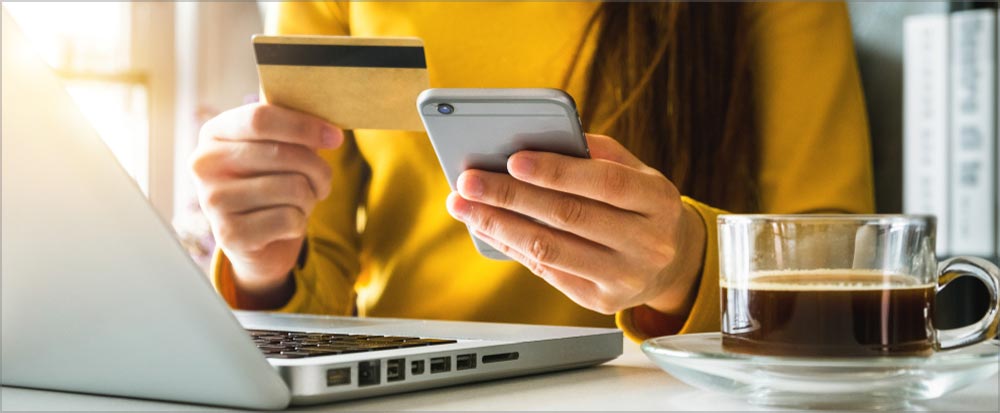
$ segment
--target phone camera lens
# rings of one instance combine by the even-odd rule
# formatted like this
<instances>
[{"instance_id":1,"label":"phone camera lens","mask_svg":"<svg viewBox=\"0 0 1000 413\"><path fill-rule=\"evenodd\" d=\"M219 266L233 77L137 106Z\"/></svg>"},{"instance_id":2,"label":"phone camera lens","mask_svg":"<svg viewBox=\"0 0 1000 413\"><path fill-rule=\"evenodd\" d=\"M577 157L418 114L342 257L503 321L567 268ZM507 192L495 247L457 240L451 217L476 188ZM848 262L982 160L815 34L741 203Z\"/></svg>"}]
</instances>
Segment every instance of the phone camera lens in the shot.
<instances>
[{"instance_id":1,"label":"phone camera lens","mask_svg":"<svg viewBox=\"0 0 1000 413\"><path fill-rule=\"evenodd\" d=\"M437 105L437 111L441 114L445 115L449 115L453 113L455 108L451 105L446 103L442 103Z\"/></svg>"}]
</instances>

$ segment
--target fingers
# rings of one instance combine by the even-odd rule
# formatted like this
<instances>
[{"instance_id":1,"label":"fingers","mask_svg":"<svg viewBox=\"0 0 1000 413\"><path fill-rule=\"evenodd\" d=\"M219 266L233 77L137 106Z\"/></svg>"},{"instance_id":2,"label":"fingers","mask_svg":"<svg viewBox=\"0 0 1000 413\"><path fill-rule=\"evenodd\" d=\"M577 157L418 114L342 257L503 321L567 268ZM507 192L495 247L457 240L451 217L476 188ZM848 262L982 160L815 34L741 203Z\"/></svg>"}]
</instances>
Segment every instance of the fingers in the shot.
<instances>
[{"instance_id":1,"label":"fingers","mask_svg":"<svg viewBox=\"0 0 1000 413\"><path fill-rule=\"evenodd\" d=\"M298 208L304 215L308 215L318 201L318 197L314 192L310 183L304 175L295 173L268 175L236 180L231 180L220 182L208 191L204 191L201 203L207 205L212 205L214 212L225 215L239 215L274 207L287 206Z\"/></svg>"},{"instance_id":2,"label":"fingers","mask_svg":"<svg viewBox=\"0 0 1000 413\"><path fill-rule=\"evenodd\" d=\"M508 170L513 177L530 184L595 200L627 210L643 213L656 212L660 198L649 190L662 187L662 175L646 173L621 163L599 159L582 159L545 152L533 152L524 151L513 154L508 160Z\"/></svg>"},{"instance_id":3,"label":"fingers","mask_svg":"<svg viewBox=\"0 0 1000 413\"><path fill-rule=\"evenodd\" d=\"M509 211L483 204L465 200L457 193L452 193L447 200L449 212L458 219L464 222L474 229L494 239L500 240L512 249L542 265L581 276L593 282L598 282L596 274L603 278L617 274L618 269L608 265L617 261L613 250L577 236L550 228Z\"/></svg>"},{"instance_id":4,"label":"fingers","mask_svg":"<svg viewBox=\"0 0 1000 413\"><path fill-rule=\"evenodd\" d=\"M600 289L598 285L588 280L566 272L543 265L514 249L482 232L474 231L476 236L497 250L502 252L523 265L548 283L562 292L573 301L586 308L606 314L613 314L617 309L605 308L599 305Z\"/></svg>"},{"instance_id":5,"label":"fingers","mask_svg":"<svg viewBox=\"0 0 1000 413\"><path fill-rule=\"evenodd\" d=\"M318 201L330 194L332 172L329 165L316 153L317 149L338 147L344 140L343 131L317 117L268 104L250 104L224 112L207 122L200 131L198 146L188 165L193 174L202 208L208 218L219 245L225 252L244 287L249 280L259 286L281 286L299 255L306 227L307 217Z\"/></svg>"},{"instance_id":6,"label":"fingers","mask_svg":"<svg viewBox=\"0 0 1000 413\"><path fill-rule=\"evenodd\" d=\"M586 135L589 151L592 159L602 159L622 164L637 169L641 169L646 166L626 148L613 138L604 135L588 134Z\"/></svg>"},{"instance_id":7,"label":"fingers","mask_svg":"<svg viewBox=\"0 0 1000 413\"><path fill-rule=\"evenodd\" d=\"M543 152L520 151L507 159L510 176L476 170L464 171L456 184L457 191L449 196L447 206L451 214L468 225L471 231L485 242L523 264L580 305L598 312L609 314L621 309L645 303L665 303L676 298L663 294L673 284L669 281L678 267L676 261L681 213L684 209L677 188L659 172L645 165L617 142L608 137L588 135L592 158L584 159Z\"/></svg>"},{"instance_id":8,"label":"fingers","mask_svg":"<svg viewBox=\"0 0 1000 413\"><path fill-rule=\"evenodd\" d=\"M228 141L272 141L305 146L311 149L326 148L335 148L343 142L343 131L317 117L300 112L268 104L249 104L225 112L207 122L203 128L200 140L214 139Z\"/></svg>"},{"instance_id":9,"label":"fingers","mask_svg":"<svg viewBox=\"0 0 1000 413\"><path fill-rule=\"evenodd\" d=\"M325 198L329 191L331 172L329 165L314 151L318 148L332 148L340 145L343 140L343 132L320 119L303 113L267 104L250 104L227 111L210 120L202 127L199 145L191 160L190 167L198 181L208 182L270 174L299 173L308 178L313 191L320 199Z\"/></svg>"},{"instance_id":10,"label":"fingers","mask_svg":"<svg viewBox=\"0 0 1000 413\"><path fill-rule=\"evenodd\" d=\"M621 228L640 224L641 216L632 212L619 209L604 203L535 186L515 179L505 174L487 172L479 170L466 170L457 181L457 189L463 198L496 207L510 210L535 219L553 227L616 249L622 248L632 241L621 235Z\"/></svg>"},{"instance_id":11,"label":"fingers","mask_svg":"<svg viewBox=\"0 0 1000 413\"><path fill-rule=\"evenodd\" d=\"M250 177L271 174L300 174L307 178L316 198L323 199L329 194L332 171L329 165L316 153L305 146L276 142L254 141L215 141L201 144L192 160L191 168L200 181L207 182L221 181L237 177Z\"/></svg>"},{"instance_id":12,"label":"fingers","mask_svg":"<svg viewBox=\"0 0 1000 413\"><path fill-rule=\"evenodd\" d=\"M298 208L291 206L280 206L250 212L243 214L230 215L225 219L218 222L216 232L220 244L244 253L261 250L274 241L287 240L294 240L304 236L307 223L307 216Z\"/></svg>"}]
</instances>

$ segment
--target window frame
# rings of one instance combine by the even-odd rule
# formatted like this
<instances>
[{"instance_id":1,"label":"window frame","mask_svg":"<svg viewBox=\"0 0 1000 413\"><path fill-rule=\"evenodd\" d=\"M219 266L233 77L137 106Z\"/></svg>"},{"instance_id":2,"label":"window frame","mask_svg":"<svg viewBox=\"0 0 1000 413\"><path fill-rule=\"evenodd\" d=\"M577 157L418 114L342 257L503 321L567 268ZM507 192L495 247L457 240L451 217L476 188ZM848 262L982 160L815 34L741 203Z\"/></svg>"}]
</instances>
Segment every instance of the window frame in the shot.
<instances>
[{"instance_id":1,"label":"window frame","mask_svg":"<svg viewBox=\"0 0 1000 413\"><path fill-rule=\"evenodd\" d=\"M176 8L174 2L132 2L130 10L130 66L134 72L144 76L147 81L148 135L147 155L148 198L159 214L168 222L173 219L175 211L175 163L176 79L175 36Z\"/></svg>"}]
</instances>

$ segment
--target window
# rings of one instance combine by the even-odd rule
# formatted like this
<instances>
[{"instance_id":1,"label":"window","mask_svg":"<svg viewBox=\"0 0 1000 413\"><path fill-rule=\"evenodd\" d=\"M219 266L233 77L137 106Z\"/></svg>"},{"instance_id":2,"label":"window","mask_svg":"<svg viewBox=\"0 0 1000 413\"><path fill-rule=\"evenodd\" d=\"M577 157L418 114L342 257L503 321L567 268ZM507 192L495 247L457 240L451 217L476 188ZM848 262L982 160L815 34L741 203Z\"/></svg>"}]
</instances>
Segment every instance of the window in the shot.
<instances>
[{"instance_id":1,"label":"window","mask_svg":"<svg viewBox=\"0 0 1000 413\"><path fill-rule=\"evenodd\" d=\"M148 195L148 140L149 116L147 75L132 70L130 55L130 20L131 4L115 2L101 3L41 3L16 2L4 4L34 44L36 50L57 72L66 82L67 88L86 116L126 169Z\"/></svg>"},{"instance_id":2,"label":"window","mask_svg":"<svg viewBox=\"0 0 1000 413\"><path fill-rule=\"evenodd\" d=\"M172 74L173 4L114 2L3 2L4 6L21 27L39 54L65 82L68 91L78 104L84 114L127 171L164 217L172 217L172 169L163 170L162 163L172 167L173 115L171 91ZM166 40L171 47L157 47ZM156 149L167 147L165 152Z\"/></svg>"},{"instance_id":3,"label":"window","mask_svg":"<svg viewBox=\"0 0 1000 413\"><path fill-rule=\"evenodd\" d=\"M32 2L6 1L1 4L21 27L37 51L66 83L67 88L99 134L164 219L173 223L181 241L200 265L207 268L214 245L210 229L198 206L193 184L187 170L187 159L196 144L199 129L203 122L223 110L238 106L258 92L257 77L249 39L251 34L262 32L261 6L253 2Z\"/></svg>"}]
</instances>

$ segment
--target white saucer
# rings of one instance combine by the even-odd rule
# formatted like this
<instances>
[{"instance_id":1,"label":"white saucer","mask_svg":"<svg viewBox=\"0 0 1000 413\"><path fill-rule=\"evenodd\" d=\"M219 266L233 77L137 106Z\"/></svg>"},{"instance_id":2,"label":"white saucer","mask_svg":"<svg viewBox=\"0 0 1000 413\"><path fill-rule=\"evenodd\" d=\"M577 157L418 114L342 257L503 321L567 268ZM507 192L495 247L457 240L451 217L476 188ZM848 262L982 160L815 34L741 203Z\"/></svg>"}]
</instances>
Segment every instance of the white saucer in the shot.
<instances>
[{"instance_id":1,"label":"white saucer","mask_svg":"<svg viewBox=\"0 0 1000 413\"><path fill-rule=\"evenodd\" d=\"M770 356L758 356L727 352L722 349L720 332L651 338L640 346L644 353L664 370L685 383L705 390L719 391L744 397L752 404L805 408L864 409L904 409L910 401L933 399L991 377L1000 369L1000 342L993 340L965 348L936 353L928 357L791 358Z\"/></svg>"}]
</instances>

